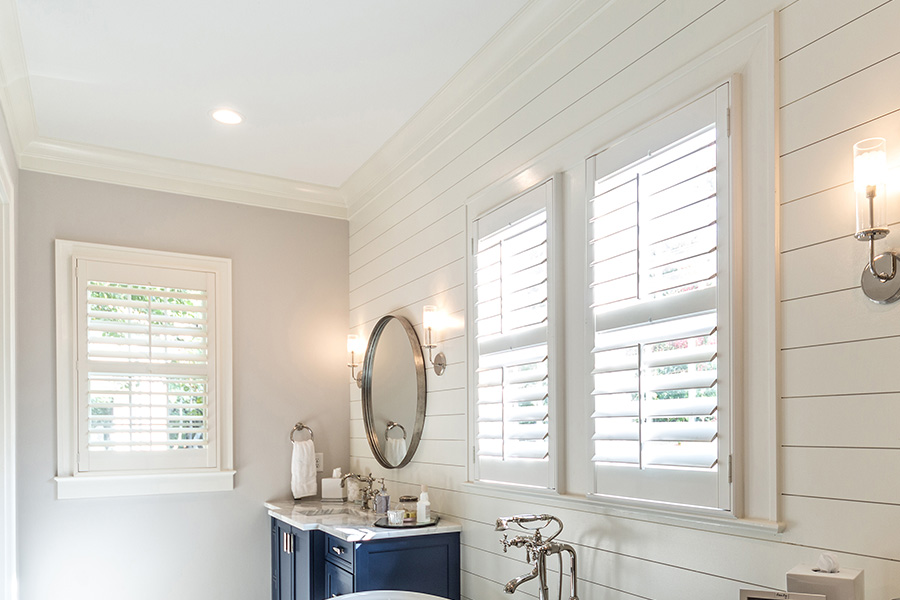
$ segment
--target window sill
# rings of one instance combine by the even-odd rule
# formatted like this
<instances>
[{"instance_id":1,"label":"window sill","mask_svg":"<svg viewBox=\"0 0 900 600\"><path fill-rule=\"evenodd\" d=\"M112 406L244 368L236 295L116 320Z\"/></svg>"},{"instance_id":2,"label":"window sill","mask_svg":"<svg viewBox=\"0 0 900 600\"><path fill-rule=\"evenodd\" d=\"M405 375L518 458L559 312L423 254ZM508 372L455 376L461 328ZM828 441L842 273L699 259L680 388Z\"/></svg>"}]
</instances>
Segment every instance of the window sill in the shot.
<instances>
[{"instance_id":1,"label":"window sill","mask_svg":"<svg viewBox=\"0 0 900 600\"><path fill-rule=\"evenodd\" d=\"M178 472L146 474L88 475L67 476L54 478L57 483L57 499L91 498L186 493L229 491L235 487L233 482L235 471L230 471L213 471L192 473Z\"/></svg>"},{"instance_id":2,"label":"window sill","mask_svg":"<svg viewBox=\"0 0 900 600\"><path fill-rule=\"evenodd\" d=\"M518 487L468 481L461 484L461 491L471 494L520 502L528 498L541 507L575 510L613 517L620 517L680 527L758 538L769 539L783 532L784 523L757 519L737 518L727 515L686 512L653 505L633 504L611 500L592 498L571 494L560 494L550 491L541 491Z\"/></svg>"}]
</instances>

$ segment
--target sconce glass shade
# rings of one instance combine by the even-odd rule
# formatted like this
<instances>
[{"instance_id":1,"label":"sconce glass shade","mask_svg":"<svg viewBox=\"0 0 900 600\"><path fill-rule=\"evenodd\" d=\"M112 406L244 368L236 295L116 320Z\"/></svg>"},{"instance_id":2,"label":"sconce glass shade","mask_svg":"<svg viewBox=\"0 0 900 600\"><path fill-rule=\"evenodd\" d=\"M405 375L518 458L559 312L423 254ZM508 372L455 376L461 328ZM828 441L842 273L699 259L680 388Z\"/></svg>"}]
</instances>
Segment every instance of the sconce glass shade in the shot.
<instances>
[{"instance_id":1,"label":"sconce glass shade","mask_svg":"<svg viewBox=\"0 0 900 600\"><path fill-rule=\"evenodd\" d=\"M357 373L355 369L361 365L356 357L364 351L364 342L357 334L348 334L347 339L347 351L350 355L350 362L346 365L351 368L351 378L356 382L358 387L361 387L362 383L362 369Z\"/></svg>"},{"instance_id":2,"label":"sconce glass shade","mask_svg":"<svg viewBox=\"0 0 900 600\"><path fill-rule=\"evenodd\" d=\"M887 167L886 144L884 138L870 138L856 143L853 148L854 160L854 189L856 201L856 237L861 241L881 238L888 234L886 210L886 191Z\"/></svg>"},{"instance_id":3,"label":"sconce glass shade","mask_svg":"<svg viewBox=\"0 0 900 600\"><path fill-rule=\"evenodd\" d=\"M447 364L445 355L441 351L436 355L432 356L433 349L437 347L432 340L432 330L440 328L440 323L441 315L438 311L436 306L432 305L425 305L423 308L423 327L425 331L425 343L422 347L428 349L428 358L433 366L435 374L439 376L444 373Z\"/></svg>"},{"instance_id":4,"label":"sconce glass shade","mask_svg":"<svg viewBox=\"0 0 900 600\"><path fill-rule=\"evenodd\" d=\"M438 314L437 307L432 305L425 305L423 308L423 326L426 330L431 329L436 329L438 324Z\"/></svg>"},{"instance_id":5,"label":"sconce glass shade","mask_svg":"<svg viewBox=\"0 0 900 600\"><path fill-rule=\"evenodd\" d=\"M362 349L362 344L360 339L358 335L352 334L347 335L347 353L359 353Z\"/></svg>"}]
</instances>

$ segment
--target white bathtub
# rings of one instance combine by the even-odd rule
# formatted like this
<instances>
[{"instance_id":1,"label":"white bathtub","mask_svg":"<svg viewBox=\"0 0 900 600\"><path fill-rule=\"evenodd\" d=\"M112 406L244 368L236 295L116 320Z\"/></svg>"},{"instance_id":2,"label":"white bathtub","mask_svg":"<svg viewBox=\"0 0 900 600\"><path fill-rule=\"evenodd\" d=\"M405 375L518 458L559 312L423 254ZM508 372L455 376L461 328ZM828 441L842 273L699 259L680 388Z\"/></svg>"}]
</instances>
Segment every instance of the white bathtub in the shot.
<instances>
[{"instance_id":1,"label":"white bathtub","mask_svg":"<svg viewBox=\"0 0 900 600\"><path fill-rule=\"evenodd\" d=\"M437 596L416 592L392 590L375 590L373 591L366 591L347 594L340 596L341 600L447 600Z\"/></svg>"}]
</instances>

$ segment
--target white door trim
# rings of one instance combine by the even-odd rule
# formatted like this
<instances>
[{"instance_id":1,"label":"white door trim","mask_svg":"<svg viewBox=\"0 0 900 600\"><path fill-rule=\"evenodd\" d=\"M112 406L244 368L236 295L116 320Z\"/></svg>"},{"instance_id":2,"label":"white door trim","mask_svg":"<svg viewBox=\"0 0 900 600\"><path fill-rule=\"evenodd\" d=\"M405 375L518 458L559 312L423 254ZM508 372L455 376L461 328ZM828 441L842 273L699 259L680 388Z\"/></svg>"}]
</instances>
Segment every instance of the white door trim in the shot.
<instances>
[{"instance_id":1,"label":"white door trim","mask_svg":"<svg viewBox=\"0 0 900 600\"><path fill-rule=\"evenodd\" d=\"M0 549L0 599L15 600L17 596L16 567L16 501L15 404L15 199L16 192L11 171L17 167L13 158L0 153L0 474L0 527L2 534Z\"/></svg>"}]
</instances>

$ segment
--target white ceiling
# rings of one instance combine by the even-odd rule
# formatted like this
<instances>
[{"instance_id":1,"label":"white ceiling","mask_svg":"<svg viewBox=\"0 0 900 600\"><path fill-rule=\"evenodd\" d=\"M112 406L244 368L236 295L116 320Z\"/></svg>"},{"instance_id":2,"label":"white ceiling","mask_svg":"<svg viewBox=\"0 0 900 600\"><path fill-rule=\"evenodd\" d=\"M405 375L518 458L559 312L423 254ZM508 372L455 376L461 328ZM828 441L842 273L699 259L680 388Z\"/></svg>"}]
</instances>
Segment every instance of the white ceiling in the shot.
<instances>
[{"instance_id":1,"label":"white ceiling","mask_svg":"<svg viewBox=\"0 0 900 600\"><path fill-rule=\"evenodd\" d=\"M18 31L0 27L0 53L4 53L4 110L13 130L17 123L35 127L31 134L13 132L23 148L36 139L47 147L64 147L69 155L100 155L134 164L135 156L172 161L287 181L308 188L339 188L408 121L527 4L529 0L270 0L263 2L208 0L137 2L117 0L0 0L0 20L17 14ZM228 126L213 122L208 113L221 105L234 108L246 118L242 125ZM21 114L31 110L31 125Z\"/></svg>"}]
</instances>

